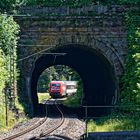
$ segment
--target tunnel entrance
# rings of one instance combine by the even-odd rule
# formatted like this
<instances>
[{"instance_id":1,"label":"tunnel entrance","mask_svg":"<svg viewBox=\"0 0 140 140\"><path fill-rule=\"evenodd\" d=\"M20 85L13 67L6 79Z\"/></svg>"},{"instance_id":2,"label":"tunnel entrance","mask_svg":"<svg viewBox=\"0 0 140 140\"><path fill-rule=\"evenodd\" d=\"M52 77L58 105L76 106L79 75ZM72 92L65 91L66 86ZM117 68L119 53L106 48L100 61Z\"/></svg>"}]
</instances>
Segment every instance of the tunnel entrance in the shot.
<instances>
[{"instance_id":1,"label":"tunnel entrance","mask_svg":"<svg viewBox=\"0 0 140 140\"><path fill-rule=\"evenodd\" d=\"M76 108L81 106L81 102L83 98L83 83L78 73L71 68L65 65L54 65L44 70L42 74L40 75L37 86L37 94L39 102L39 104L44 104L45 102L45 101L49 100L49 102L54 102L54 100L58 100L56 101L60 103L58 104L62 104L66 106Z\"/></svg>"},{"instance_id":2,"label":"tunnel entrance","mask_svg":"<svg viewBox=\"0 0 140 140\"><path fill-rule=\"evenodd\" d=\"M39 77L44 70L49 67L55 65L66 65L74 69L80 76L83 82L84 97L82 103L82 105L87 105L87 106L91 105L100 106L111 105L115 104L115 103L117 99L116 92L117 94L117 87L114 69L110 62L107 59L102 53L94 49L79 45L75 44L71 44L73 45L69 45L61 47L56 48L49 51L49 52L54 53L66 53L65 55L61 55L55 56L51 54L45 54L40 57L35 63L35 66L32 74L31 81L31 95L34 111L36 113L38 112L37 108L38 108L37 86L37 84Z\"/></svg>"}]
</instances>

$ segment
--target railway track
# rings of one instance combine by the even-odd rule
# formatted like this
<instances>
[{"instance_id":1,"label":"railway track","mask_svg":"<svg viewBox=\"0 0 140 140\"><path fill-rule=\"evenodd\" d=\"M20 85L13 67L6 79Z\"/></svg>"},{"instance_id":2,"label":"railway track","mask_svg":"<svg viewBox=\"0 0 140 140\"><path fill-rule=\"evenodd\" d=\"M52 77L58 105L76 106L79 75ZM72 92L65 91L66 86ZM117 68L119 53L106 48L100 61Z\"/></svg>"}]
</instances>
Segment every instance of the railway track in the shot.
<instances>
[{"instance_id":1,"label":"railway track","mask_svg":"<svg viewBox=\"0 0 140 140\"><path fill-rule=\"evenodd\" d=\"M39 139L48 135L58 128L62 125L64 121L64 117L63 113L57 104L57 100L55 100L54 103L57 109L60 114L61 118L61 120L52 127L51 128L44 131L37 136L34 136L30 139L34 140L32 139L36 140L34 139ZM26 129L20 132L6 138L2 139L3 140L12 140L24 135L27 134L32 131L36 129L40 129L38 128L43 125L45 123L47 123L47 113L45 118L44 116L44 119L43 119L39 121L34 125L29 128ZM47 100L45 104L49 103L50 101L51 100Z\"/></svg>"},{"instance_id":2,"label":"railway track","mask_svg":"<svg viewBox=\"0 0 140 140\"><path fill-rule=\"evenodd\" d=\"M51 128L47 130L42 133L37 137L34 139L38 139L46 136L53 132L55 130L59 128L59 126L60 128L63 123L64 123L65 117L64 119L64 114L63 113L57 104L57 101L55 101L55 105L61 116L61 120Z\"/></svg>"}]
</instances>

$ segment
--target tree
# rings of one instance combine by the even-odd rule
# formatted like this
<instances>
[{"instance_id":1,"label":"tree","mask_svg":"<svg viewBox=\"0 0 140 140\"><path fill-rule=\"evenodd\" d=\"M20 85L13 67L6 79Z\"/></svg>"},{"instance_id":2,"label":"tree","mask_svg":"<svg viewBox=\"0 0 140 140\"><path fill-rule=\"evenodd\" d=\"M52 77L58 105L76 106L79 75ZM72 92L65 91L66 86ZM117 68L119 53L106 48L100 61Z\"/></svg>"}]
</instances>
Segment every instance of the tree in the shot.
<instances>
[{"instance_id":1,"label":"tree","mask_svg":"<svg viewBox=\"0 0 140 140\"><path fill-rule=\"evenodd\" d=\"M38 81L38 92L45 92L49 89L48 88L50 81L69 81L67 80L79 81L80 79L80 77L77 72L76 72L71 68L67 66L63 65L56 65L51 67L50 67L45 70L40 76L39 80Z\"/></svg>"}]
</instances>

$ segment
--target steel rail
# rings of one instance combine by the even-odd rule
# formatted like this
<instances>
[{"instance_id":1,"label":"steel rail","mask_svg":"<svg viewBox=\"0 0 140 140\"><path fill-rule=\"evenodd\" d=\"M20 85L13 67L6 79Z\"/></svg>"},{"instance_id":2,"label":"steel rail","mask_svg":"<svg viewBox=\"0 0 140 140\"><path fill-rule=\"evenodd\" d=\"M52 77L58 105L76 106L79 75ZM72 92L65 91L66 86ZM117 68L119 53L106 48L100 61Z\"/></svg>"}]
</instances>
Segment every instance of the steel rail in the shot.
<instances>
[{"instance_id":1,"label":"steel rail","mask_svg":"<svg viewBox=\"0 0 140 140\"><path fill-rule=\"evenodd\" d=\"M61 127L64 122L65 118L64 119L64 115L60 108L59 108L57 104L57 100L55 100L55 105L59 112L61 116L61 121L58 122L60 123L58 123L53 127L42 133L37 137L34 138L34 140L36 140L43 137L47 136L54 131L60 127Z\"/></svg>"},{"instance_id":2,"label":"steel rail","mask_svg":"<svg viewBox=\"0 0 140 140\"><path fill-rule=\"evenodd\" d=\"M34 140L36 139L40 139L38 138L44 137L51 133L55 130L59 128L64 122L64 115L60 108L58 106L56 102L58 101L56 99L55 101L55 105L61 116L61 121L58 122L60 123L57 123L54 127L49 129L46 131L42 133L38 136L33 137ZM11 140L19 137L32 131L40 126L46 122L47 118L46 116L45 118L29 128L22 131L16 134L3 139L1 140ZM47 100L45 104L48 104L46 103L50 100Z\"/></svg>"},{"instance_id":3,"label":"steel rail","mask_svg":"<svg viewBox=\"0 0 140 140\"><path fill-rule=\"evenodd\" d=\"M26 129L20 132L6 138L2 139L3 140L11 140L19 137L30 132L34 130L46 122L47 118L45 115L45 118L40 121L39 121L34 125L29 128ZM47 102L49 100L45 101ZM46 104L46 103L45 103L45 104Z\"/></svg>"}]
</instances>

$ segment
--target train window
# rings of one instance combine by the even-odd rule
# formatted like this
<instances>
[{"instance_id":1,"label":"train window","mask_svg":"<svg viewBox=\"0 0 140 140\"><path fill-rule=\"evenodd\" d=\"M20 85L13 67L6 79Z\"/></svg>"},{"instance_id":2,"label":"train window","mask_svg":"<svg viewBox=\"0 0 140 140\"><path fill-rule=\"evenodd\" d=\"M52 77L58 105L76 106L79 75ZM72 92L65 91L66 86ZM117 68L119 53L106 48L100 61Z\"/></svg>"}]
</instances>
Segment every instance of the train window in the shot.
<instances>
[{"instance_id":1,"label":"train window","mask_svg":"<svg viewBox=\"0 0 140 140\"><path fill-rule=\"evenodd\" d=\"M75 89L76 88L75 85L67 85L67 89Z\"/></svg>"},{"instance_id":2,"label":"train window","mask_svg":"<svg viewBox=\"0 0 140 140\"><path fill-rule=\"evenodd\" d=\"M52 86L59 87L60 87L60 84L52 84Z\"/></svg>"}]
</instances>

